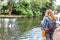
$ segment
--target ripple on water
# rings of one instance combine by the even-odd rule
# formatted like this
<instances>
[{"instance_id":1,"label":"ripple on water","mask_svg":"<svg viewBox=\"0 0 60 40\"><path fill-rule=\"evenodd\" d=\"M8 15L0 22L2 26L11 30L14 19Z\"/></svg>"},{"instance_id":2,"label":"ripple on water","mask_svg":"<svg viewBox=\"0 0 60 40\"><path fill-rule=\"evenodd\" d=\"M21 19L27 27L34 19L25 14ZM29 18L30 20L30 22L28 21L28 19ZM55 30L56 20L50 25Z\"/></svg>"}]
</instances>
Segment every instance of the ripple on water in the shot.
<instances>
[{"instance_id":1,"label":"ripple on water","mask_svg":"<svg viewBox=\"0 0 60 40\"><path fill-rule=\"evenodd\" d=\"M42 40L41 33L41 28L37 27L38 28L34 28L27 33L23 35L25 36L20 37L20 40Z\"/></svg>"}]
</instances>

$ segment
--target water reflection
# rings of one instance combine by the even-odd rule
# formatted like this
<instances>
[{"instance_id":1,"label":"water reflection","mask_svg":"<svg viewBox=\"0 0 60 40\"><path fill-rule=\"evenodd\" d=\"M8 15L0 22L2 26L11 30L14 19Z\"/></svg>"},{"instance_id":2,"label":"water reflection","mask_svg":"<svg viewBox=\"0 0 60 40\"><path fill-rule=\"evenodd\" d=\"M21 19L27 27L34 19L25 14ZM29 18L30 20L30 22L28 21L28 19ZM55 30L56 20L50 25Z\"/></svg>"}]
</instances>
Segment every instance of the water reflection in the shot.
<instances>
[{"instance_id":1,"label":"water reflection","mask_svg":"<svg viewBox=\"0 0 60 40\"><path fill-rule=\"evenodd\" d=\"M36 40L42 37L41 36L37 36L41 34L41 30L40 27L38 27L40 24L40 17L36 18L0 18L0 40Z\"/></svg>"}]
</instances>

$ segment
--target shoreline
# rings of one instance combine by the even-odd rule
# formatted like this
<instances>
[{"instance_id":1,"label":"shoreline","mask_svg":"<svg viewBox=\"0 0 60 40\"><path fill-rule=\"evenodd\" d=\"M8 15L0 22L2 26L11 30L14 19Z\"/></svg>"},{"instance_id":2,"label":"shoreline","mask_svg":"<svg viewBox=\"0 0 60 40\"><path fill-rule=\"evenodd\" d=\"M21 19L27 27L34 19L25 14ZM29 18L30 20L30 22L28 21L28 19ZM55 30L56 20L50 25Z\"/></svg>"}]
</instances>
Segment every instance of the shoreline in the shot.
<instances>
[{"instance_id":1,"label":"shoreline","mask_svg":"<svg viewBox=\"0 0 60 40\"><path fill-rule=\"evenodd\" d=\"M5 17L9 18L18 17L27 17L29 16L17 15L0 15L0 18L4 17L5 19Z\"/></svg>"},{"instance_id":2,"label":"shoreline","mask_svg":"<svg viewBox=\"0 0 60 40\"><path fill-rule=\"evenodd\" d=\"M0 18L17 18L15 17L25 18L26 17L27 18L38 17L40 16L33 16L21 15L0 15Z\"/></svg>"}]
</instances>

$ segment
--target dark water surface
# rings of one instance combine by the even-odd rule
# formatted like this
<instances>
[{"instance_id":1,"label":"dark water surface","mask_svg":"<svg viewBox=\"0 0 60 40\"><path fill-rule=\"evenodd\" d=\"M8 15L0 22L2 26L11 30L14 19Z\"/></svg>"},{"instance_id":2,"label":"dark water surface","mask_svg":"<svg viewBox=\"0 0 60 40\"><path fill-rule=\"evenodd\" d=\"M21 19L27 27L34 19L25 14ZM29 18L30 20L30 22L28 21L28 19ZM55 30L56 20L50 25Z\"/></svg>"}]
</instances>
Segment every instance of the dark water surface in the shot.
<instances>
[{"instance_id":1,"label":"dark water surface","mask_svg":"<svg viewBox=\"0 0 60 40\"><path fill-rule=\"evenodd\" d=\"M36 17L34 18L0 18L0 40L41 40L41 28L39 27L41 19L40 21L40 17Z\"/></svg>"}]
</instances>

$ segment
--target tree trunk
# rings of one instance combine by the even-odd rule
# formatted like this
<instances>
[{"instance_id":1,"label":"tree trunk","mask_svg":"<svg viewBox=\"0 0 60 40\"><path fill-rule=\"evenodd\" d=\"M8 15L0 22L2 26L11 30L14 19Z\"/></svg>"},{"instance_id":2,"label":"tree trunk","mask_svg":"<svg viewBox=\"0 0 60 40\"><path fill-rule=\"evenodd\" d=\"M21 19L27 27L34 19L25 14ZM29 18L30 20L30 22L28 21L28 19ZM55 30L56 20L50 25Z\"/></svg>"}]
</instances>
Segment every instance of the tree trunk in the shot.
<instances>
[{"instance_id":1,"label":"tree trunk","mask_svg":"<svg viewBox=\"0 0 60 40\"><path fill-rule=\"evenodd\" d=\"M15 1L10 0L9 5L8 3L9 15L11 15L13 6L14 2Z\"/></svg>"},{"instance_id":2,"label":"tree trunk","mask_svg":"<svg viewBox=\"0 0 60 40\"><path fill-rule=\"evenodd\" d=\"M9 11L9 15L11 15L11 12L13 11Z\"/></svg>"}]
</instances>

